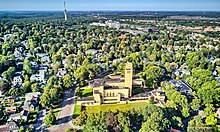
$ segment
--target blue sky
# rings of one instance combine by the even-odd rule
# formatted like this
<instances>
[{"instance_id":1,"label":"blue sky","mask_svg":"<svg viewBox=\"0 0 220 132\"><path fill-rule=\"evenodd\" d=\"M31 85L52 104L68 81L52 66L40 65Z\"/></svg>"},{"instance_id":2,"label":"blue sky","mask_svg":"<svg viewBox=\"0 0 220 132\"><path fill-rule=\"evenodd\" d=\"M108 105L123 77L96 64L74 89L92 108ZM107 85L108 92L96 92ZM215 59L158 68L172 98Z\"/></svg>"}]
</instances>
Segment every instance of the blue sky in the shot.
<instances>
[{"instance_id":1,"label":"blue sky","mask_svg":"<svg viewBox=\"0 0 220 132\"><path fill-rule=\"evenodd\" d=\"M66 2L67 6L67 10L71 11L76 10L137 10L158 11L220 11L220 0L65 0ZM64 0L0 0L0 9L1 11L8 10L8 11L15 10L39 10L54 11L54 10L58 11L63 10L63 2Z\"/></svg>"}]
</instances>

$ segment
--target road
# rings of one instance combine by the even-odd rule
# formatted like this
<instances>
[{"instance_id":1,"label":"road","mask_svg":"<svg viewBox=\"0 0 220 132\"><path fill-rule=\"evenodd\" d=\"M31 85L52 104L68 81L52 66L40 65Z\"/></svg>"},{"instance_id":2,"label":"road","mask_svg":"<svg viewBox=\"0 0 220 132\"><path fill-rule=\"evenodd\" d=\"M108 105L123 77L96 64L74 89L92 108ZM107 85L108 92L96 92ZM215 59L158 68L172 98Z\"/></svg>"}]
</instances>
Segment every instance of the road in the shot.
<instances>
[{"instance_id":1,"label":"road","mask_svg":"<svg viewBox=\"0 0 220 132\"><path fill-rule=\"evenodd\" d=\"M49 128L47 128L48 131L53 132L63 132L68 128L80 129L80 127L76 126L75 127L72 123L72 116L74 109L74 97L75 93L74 92L75 90L70 89L72 90L67 90L65 93L61 107L61 109L59 113L58 114L58 118L56 122L56 125L53 126Z\"/></svg>"},{"instance_id":2,"label":"road","mask_svg":"<svg viewBox=\"0 0 220 132\"><path fill-rule=\"evenodd\" d=\"M41 108L40 112L39 113L37 123L35 124L36 132L41 132L43 126L43 122L45 118L46 114L46 108Z\"/></svg>"}]
</instances>

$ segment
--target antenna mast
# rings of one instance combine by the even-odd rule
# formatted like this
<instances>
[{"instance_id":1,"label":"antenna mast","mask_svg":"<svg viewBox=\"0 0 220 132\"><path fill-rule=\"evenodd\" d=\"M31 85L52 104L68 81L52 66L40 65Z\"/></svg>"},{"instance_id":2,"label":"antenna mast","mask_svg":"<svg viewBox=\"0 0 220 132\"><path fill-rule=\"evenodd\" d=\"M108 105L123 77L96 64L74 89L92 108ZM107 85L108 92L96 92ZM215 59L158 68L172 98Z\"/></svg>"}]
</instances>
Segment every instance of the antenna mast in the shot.
<instances>
[{"instance_id":1,"label":"antenna mast","mask_svg":"<svg viewBox=\"0 0 220 132\"><path fill-rule=\"evenodd\" d=\"M64 2L64 13L65 21L67 21L67 13L65 1Z\"/></svg>"}]
</instances>

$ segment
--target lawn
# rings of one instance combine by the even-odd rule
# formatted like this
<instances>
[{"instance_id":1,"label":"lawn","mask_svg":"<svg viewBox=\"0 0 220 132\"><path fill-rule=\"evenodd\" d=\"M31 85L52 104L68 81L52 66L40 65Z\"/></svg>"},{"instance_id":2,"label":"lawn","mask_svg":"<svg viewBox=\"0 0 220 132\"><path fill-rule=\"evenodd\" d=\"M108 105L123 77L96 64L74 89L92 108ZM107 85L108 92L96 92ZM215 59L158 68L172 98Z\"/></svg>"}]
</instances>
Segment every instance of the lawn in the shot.
<instances>
[{"instance_id":1,"label":"lawn","mask_svg":"<svg viewBox=\"0 0 220 132\"><path fill-rule=\"evenodd\" d=\"M83 89L82 92L82 97L88 97L93 95L93 89L91 88L87 88L89 89Z\"/></svg>"},{"instance_id":2,"label":"lawn","mask_svg":"<svg viewBox=\"0 0 220 132\"><path fill-rule=\"evenodd\" d=\"M81 111L81 105L75 105L74 108L73 118L74 118L78 117Z\"/></svg>"},{"instance_id":3,"label":"lawn","mask_svg":"<svg viewBox=\"0 0 220 132\"><path fill-rule=\"evenodd\" d=\"M122 104L109 105L97 106L86 106L86 111L89 113L99 113L101 111L109 111L107 110L116 111L118 110L123 111L128 110L133 108L137 109L135 108L144 108L148 105L150 105L150 103L146 102L140 102L138 103Z\"/></svg>"},{"instance_id":4,"label":"lawn","mask_svg":"<svg viewBox=\"0 0 220 132\"><path fill-rule=\"evenodd\" d=\"M53 113L54 113L56 118L58 118L58 114L61 109L60 107L53 109Z\"/></svg>"}]
</instances>

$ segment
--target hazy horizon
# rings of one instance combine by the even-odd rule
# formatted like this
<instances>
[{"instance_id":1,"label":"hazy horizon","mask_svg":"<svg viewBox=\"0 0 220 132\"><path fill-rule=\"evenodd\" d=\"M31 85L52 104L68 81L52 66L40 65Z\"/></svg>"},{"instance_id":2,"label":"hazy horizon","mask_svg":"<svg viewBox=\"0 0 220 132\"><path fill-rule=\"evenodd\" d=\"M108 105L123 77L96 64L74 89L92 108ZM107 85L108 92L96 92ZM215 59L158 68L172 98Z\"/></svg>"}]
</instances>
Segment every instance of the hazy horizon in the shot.
<instances>
[{"instance_id":1,"label":"hazy horizon","mask_svg":"<svg viewBox=\"0 0 220 132\"><path fill-rule=\"evenodd\" d=\"M187 0L183 1L183 0L179 1L171 0L164 1L164 0L131 0L104 0L106 1L100 0L92 0L94 1L88 0L65 0L68 12L69 11L220 11L220 1L218 0L193 0L195 1ZM36 1L24 0L14 1L16 0L8 0L6 1L0 1L0 11L62 11L64 10L64 6L63 4L64 0L40 0Z\"/></svg>"}]
</instances>

